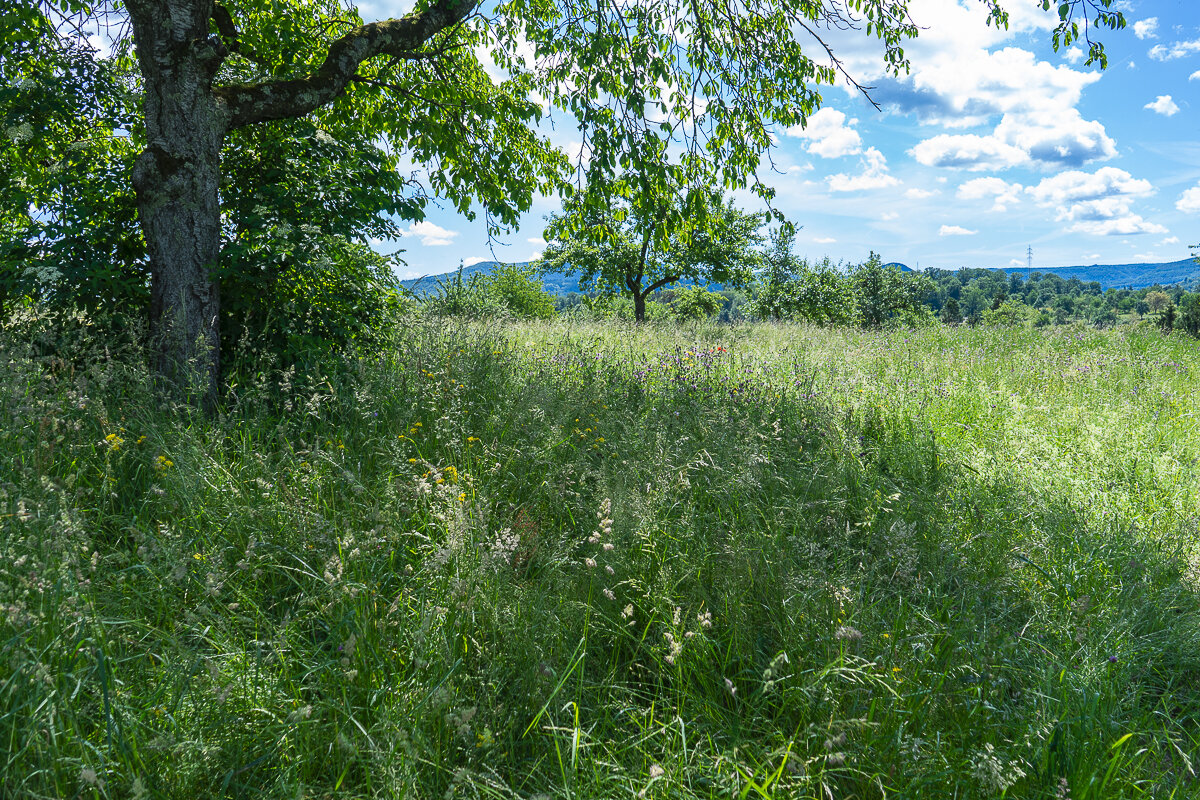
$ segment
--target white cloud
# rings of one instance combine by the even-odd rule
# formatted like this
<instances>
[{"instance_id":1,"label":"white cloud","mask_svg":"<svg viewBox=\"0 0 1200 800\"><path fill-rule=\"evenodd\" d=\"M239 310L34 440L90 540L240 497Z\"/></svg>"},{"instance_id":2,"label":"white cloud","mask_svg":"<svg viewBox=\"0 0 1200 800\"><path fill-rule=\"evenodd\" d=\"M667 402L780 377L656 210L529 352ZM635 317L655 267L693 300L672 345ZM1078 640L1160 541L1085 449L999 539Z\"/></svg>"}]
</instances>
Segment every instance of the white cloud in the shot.
<instances>
[{"instance_id":1,"label":"white cloud","mask_svg":"<svg viewBox=\"0 0 1200 800\"><path fill-rule=\"evenodd\" d=\"M1198 185L1184 191L1177 201L1175 207L1180 211L1187 213L1195 213L1200 212L1200 183Z\"/></svg>"},{"instance_id":2,"label":"white cloud","mask_svg":"<svg viewBox=\"0 0 1200 800\"><path fill-rule=\"evenodd\" d=\"M1129 214L1123 217L1111 219L1079 222L1067 229L1069 233L1083 233L1099 236L1117 236L1166 233L1168 229L1161 225L1144 220L1139 214Z\"/></svg>"},{"instance_id":3,"label":"white cloud","mask_svg":"<svg viewBox=\"0 0 1200 800\"><path fill-rule=\"evenodd\" d=\"M1196 80L1200 79L1200 69L1190 74L1189 76L1188 81Z\"/></svg>"},{"instance_id":4,"label":"white cloud","mask_svg":"<svg viewBox=\"0 0 1200 800\"><path fill-rule=\"evenodd\" d=\"M1025 152L1034 165L1045 167L1078 167L1093 161L1110 159L1117 154L1115 142L1108 136L1101 122L1085 120L1075 108L1047 112L1006 114L993 134L1000 140Z\"/></svg>"},{"instance_id":5,"label":"white cloud","mask_svg":"<svg viewBox=\"0 0 1200 800\"><path fill-rule=\"evenodd\" d=\"M1140 197L1153 194L1154 188L1148 180L1133 178L1127 171L1113 167L1104 167L1093 173L1077 171L1068 171L1044 179L1036 186L1029 187L1025 190L1043 205L1063 205L1115 196Z\"/></svg>"},{"instance_id":6,"label":"white cloud","mask_svg":"<svg viewBox=\"0 0 1200 800\"><path fill-rule=\"evenodd\" d=\"M862 152L862 139L852 126L858 122L852 119L847 125L845 114L831 107L824 107L808 118L806 127L794 126L786 130L787 135L807 140L807 152L826 158L835 158Z\"/></svg>"},{"instance_id":7,"label":"white cloud","mask_svg":"<svg viewBox=\"0 0 1200 800\"><path fill-rule=\"evenodd\" d=\"M1136 37L1141 40L1157 38L1158 17L1151 17L1146 19L1133 23L1133 31Z\"/></svg>"},{"instance_id":8,"label":"white cloud","mask_svg":"<svg viewBox=\"0 0 1200 800\"><path fill-rule=\"evenodd\" d=\"M1005 169L1025 163L1028 158L1024 152L991 136L940 134L919 143L908 151L917 161L927 166L954 168L976 171Z\"/></svg>"},{"instance_id":9,"label":"white cloud","mask_svg":"<svg viewBox=\"0 0 1200 800\"><path fill-rule=\"evenodd\" d=\"M486 261L487 259L483 257L468 257L462 260L465 267L469 267L482 262Z\"/></svg>"},{"instance_id":10,"label":"white cloud","mask_svg":"<svg viewBox=\"0 0 1200 800\"><path fill-rule=\"evenodd\" d=\"M418 237L422 246L443 246L450 245L460 232L448 230L427 221L412 222L408 229L400 231L402 237Z\"/></svg>"},{"instance_id":11,"label":"white cloud","mask_svg":"<svg viewBox=\"0 0 1200 800\"><path fill-rule=\"evenodd\" d=\"M1200 50L1200 38L1196 40L1176 42L1169 46L1160 44L1151 48L1148 52L1150 58L1160 61L1167 61L1182 58Z\"/></svg>"},{"instance_id":12,"label":"white cloud","mask_svg":"<svg viewBox=\"0 0 1200 800\"><path fill-rule=\"evenodd\" d=\"M813 241L820 244L828 244L837 242L836 238L828 237L816 237Z\"/></svg>"},{"instance_id":13,"label":"white cloud","mask_svg":"<svg viewBox=\"0 0 1200 800\"><path fill-rule=\"evenodd\" d=\"M1076 109L1070 108L1052 113L1032 112L1017 112L1005 114L991 135L983 136L972 134L959 135L941 134L919 143L908 151L917 161L928 166L964 169L970 171L991 171L1017 167L1078 167L1092 161L1110 159L1117 153L1115 144L1100 122L1084 120Z\"/></svg>"},{"instance_id":14,"label":"white cloud","mask_svg":"<svg viewBox=\"0 0 1200 800\"><path fill-rule=\"evenodd\" d=\"M1180 109L1169 94L1156 97L1158 98L1154 101L1146 104L1144 108L1169 117L1177 113Z\"/></svg>"},{"instance_id":15,"label":"white cloud","mask_svg":"<svg viewBox=\"0 0 1200 800\"><path fill-rule=\"evenodd\" d=\"M1159 242L1159 246L1162 246L1174 244L1178 244L1180 240L1177 236L1170 236L1166 238Z\"/></svg>"},{"instance_id":16,"label":"white cloud","mask_svg":"<svg viewBox=\"0 0 1200 800\"><path fill-rule=\"evenodd\" d=\"M898 219L900 215L898 212L884 212L881 216L881 221L890 221Z\"/></svg>"},{"instance_id":17,"label":"white cloud","mask_svg":"<svg viewBox=\"0 0 1200 800\"><path fill-rule=\"evenodd\" d=\"M1132 212L1130 207L1134 199L1151 195L1155 191L1150 181L1133 178L1127 171L1107 166L1093 173L1069 171L1044 179L1037 185L1025 189L1041 206L1056 208L1057 220L1075 223L1067 231L1106 236L1169 232L1162 225L1144 220L1141 216Z\"/></svg>"},{"instance_id":18,"label":"white cloud","mask_svg":"<svg viewBox=\"0 0 1200 800\"><path fill-rule=\"evenodd\" d=\"M953 57L940 53L923 60L913 57L914 70L911 77L902 79L878 78L872 96L883 105L916 114L921 122L951 128L977 127L1000 115L1011 113L1059 113L1077 105L1085 88L1101 78L1097 72L1077 70L1068 65L1039 61L1031 51L1013 46L996 51L981 49L951 50Z\"/></svg>"},{"instance_id":19,"label":"white cloud","mask_svg":"<svg viewBox=\"0 0 1200 800\"><path fill-rule=\"evenodd\" d=\"M940 193L938 190L928 190L917 188L909 188L904 194L905 198L916 200L925 199L936 195Z\"/></svg>"},{"instance_id":20,"label":"white cloud","mask_svg":"<svg viewBox=\"0 0 1200 800\"><path fill-rule=\"evenodd\" d=\"M541 237L531 237L527 238L527 242L536 246L546 246L546 240Z\"/></svg>"},{"instance_id":21,"label":"white cloud","mask_svg":"<svg viewBox=\"0 0 1200 800\"><path fill-rule=\"evenodd\" d=\"M534 251L531 255L529 261L536 261L542 257L542 251Z\"/></svg>"},{"instance_id":22,"label":"white cloud","mask_svg":"<svg viewBox=\"0 0 1200 800\"><path fill-rule=\"evenodd\" d=\"M943 225L939 228L938 235L943 237L947 236L968 235L975 235L978 231L966 229L960 226Z\"/></svg>"},{"instance_id":23,"label":"white cloud","mask_svg":"<svg viewBox=\"0 0 1200 800\"><path fill-rule=\"evenodd\" d=\"M1074 46L1068 49L1063 55L1064 60L1065 60L1072 64L1077 64L1084 58L1084 54L1081 48Z\"/></svg>"},{"instance_id":24,"label":"white cloud","mask_svg":"<svg viewBox=\"0 0 1200 800\"><path fill-rule=\"evenodd\" d=\"M970 180L960 185L956 193L957 198L967 200L993 199L992 212L1005 212L1009 206L1019 202L1019 197L1024 188L1020 183L1009 183L999 178L993 177L984 177Z\"/></svg>"},{"instance_id":25,"label":"white cloud","mask_svg":"<svg viewBox=\"0 0 1200 800\"><path fill-rule=\"evenodd\" d=\"M888 173L886 159L880 151L872 147L866 150L861 161L863 171L861 175L852 176L845 174L838 174L827 177L827 181L831 191L842 192L876 189L897 185L899 181Z\"/></svg>"}]
</instances>

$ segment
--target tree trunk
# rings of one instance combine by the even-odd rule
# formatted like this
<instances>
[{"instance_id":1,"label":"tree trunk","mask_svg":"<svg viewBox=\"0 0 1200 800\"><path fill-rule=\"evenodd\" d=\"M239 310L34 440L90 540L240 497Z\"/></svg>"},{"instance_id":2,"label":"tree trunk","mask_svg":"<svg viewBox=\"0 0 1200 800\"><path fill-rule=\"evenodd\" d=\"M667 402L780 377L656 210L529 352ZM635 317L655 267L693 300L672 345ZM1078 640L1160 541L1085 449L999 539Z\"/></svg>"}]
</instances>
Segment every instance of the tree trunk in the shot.
<instances>
[{"instance_id":1,"label":"tree trunk","mask_svg":"<svg viewBox=\"0 0 1200 800\"><path fill-rule=\"evenodd\" d=\"M218 195L221 150L229 115L212 91L212 78L226 53L220 42L207 37L212 4L201 0L170 4L136 0L129 3L145 91L143 105L147 146L132 170L140 221L147 245L151 272L151 329L156 370L192 399L210 408L218 398L219 354L219 287L213 275L220 251L220 211Z\"/></svg>"},{"instance_id":2,"label":"tree trunk","mask_svg":"<svg viewBox=\"0 0 1200 800\"><path fill-rule=\"evenodd\" d=\"M634 293L635 317L635 322L638 324L644 323L646 303L646 294L636 291Z\"/></svg>"}]
</instances>

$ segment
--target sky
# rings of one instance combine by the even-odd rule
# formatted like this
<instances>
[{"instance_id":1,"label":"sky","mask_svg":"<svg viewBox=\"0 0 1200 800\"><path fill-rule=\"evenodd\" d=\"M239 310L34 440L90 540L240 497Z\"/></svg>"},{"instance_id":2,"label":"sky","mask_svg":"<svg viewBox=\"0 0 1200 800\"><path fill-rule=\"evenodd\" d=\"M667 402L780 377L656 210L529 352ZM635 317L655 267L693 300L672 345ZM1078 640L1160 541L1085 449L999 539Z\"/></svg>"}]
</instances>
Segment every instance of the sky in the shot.
<instances>
[{"instance_id":1,"label":"sky","mask_svg":"<svg viewBox=\"0 0 1200 800\"><path fill-rule=\"evenodd\" d=\"M904 48L912 63L911 73L898 79L883 74L878 46L861 33L842 33L831 42L849 70L883 109L879 112L850 86L825 87L822 108L801 128L776 131L775 171L765 165L759 175L777 191L775 207L801 228L795 245L798 255L858 263L874 252L916 268L1025 267L1032 247L1032 267L1172 261L1184 258L1200 237L1200 110L1191 103L1200 86L1200 4L1192 0L1124 0L1125 30L1099 32L1110 58L1107 70L1083 66L1087 56L1077 46L1055 52L1049 39L1057 15L1041 11L1036 0L1006 0L1011 22L1008 31L986 26L980 0L911 0L911 16L924 30ZM554 197L540 197L515 231L489 242L482 215L473 222L454 212L452 204L431 205L424 222L408 223L400 241L374 243L384 253L403 248L401 278L437 274L485 260L528 261L540 255L545 217L559 207ZM363 14L402 14L404 7L377 0ZM760 207L748 193L737 198L744 209ZM552 139L566 147L568 137L546 128Z\"/></svg>"}]
</instances>

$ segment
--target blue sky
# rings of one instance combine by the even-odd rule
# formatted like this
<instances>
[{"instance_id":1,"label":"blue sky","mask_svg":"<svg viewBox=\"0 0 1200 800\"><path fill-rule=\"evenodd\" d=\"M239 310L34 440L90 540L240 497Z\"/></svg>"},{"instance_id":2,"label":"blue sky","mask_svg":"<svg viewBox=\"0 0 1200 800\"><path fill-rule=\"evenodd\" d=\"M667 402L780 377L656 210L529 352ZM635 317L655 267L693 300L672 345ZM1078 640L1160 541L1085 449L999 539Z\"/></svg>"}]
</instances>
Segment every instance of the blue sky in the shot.
<instances>
[{"instance_id":1,"label":"blue sky","mask_svg":"<svg viewBox=\"0 0 1200 800\"><path fill-rule=\"evenodd\" d=\"M884 110L878 111L848 87L827 87L822 109L809 120L808 129L778 130L774 157L779 173L764 169L761 176L778 191L776 206L801 228L796 244L799 254L858 262L874 249L886 260L927 268L1026 266L1026 247L1032 247L1034 267L1178 260L1200 239L1200 114L1192 100L1200 86L1200 6L1192 0L1129 0L1122 5L1129 24L1125 31L1101 33L1110 58L1107 71L1083 66L1084 54L1077 47L1054 53L1048 36L1056 17L1041 11L1035 0L1008 0L1009 31L986 27L979 0L911 0L912 17L926 30L906 47L913 72L898 80L882 75L878 46L858 32L837 36L835 49ZM540 198L516 230L489 245L482 218L471 221L453 212L451 204L435 207L399 241L375 243L381 251L404 248L402 277L439 273L482 260L525 261L541 252L544 217L558 208L554 198ZM404 13L378 1L363 16ZM743 207L757 207L747 195Z\"/></svg>"}]
</instances>

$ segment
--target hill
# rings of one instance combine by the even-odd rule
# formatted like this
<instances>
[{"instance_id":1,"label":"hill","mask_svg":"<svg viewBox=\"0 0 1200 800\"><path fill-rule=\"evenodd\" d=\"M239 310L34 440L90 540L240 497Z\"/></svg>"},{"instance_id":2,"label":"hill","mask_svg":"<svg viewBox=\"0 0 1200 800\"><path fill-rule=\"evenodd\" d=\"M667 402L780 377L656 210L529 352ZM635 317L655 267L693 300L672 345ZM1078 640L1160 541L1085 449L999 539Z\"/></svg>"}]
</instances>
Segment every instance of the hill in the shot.
<instances>
[{"instance_id":1,"label":"hill","mask_svg":"<svg viewBox=\"0 0 1200 800\"><path fill-rule=\"evenodd\" d=\"M1098 281L1103 289L1128 287L1139 289L1159 284L1165 286L1179 283L1192 284L1200 281L1200 265L1190 258L1172 262L1029 268L1003 268L1006 274L1019 274L1026 278L1032 273L1055 274L1067 280L1076 278L1083 282ZM452 280L458 270L402 281L401 285L420 296L435 294L439 282ZM557 273L549 273L543 276L543 285L550 294L561 295L579 291L578 277ZM503 263L495 261L486 261L463 268L463 278L467 279L476 274L488 274ZM898 262L891 262L885 266L894 266L905 272L913 272L912 268ZM530 262L521 262L520 267Z\"/></svg>"},{"instance_id":2,"label":"hill","mask_svg":"<svg viewBox=\"0 0 1200 800\"><path fill-rule=\"evenodd\" d=\"M401 281L401 285L421 297L436 294L439 283L454 280L458 269L449 272ZM542 276L544 290L555 295L563 295L579 291L577 276L571 276L560 273L547 273ZM487 274L506 264L495 261L486 261L462 268L463 279L468 280L475 274ZM518 262L516 266L526 266L531 262Z\"/></svg>"},{"instance_id":3,"label":"hill","mask_svg":"<svg viewBox=\"0 0 1200 800\"><path fill-rule=\"evenodd\" d=\"M1139 289L1159 284L1165 286L1180 283L1190 283L1200 279L1200 266L1192 257L1173 262L1078 266L1043 268L1013 268L1003 270L1008 274L1018 274L1027 278L1032 273L1055 274L1065 279L1077 278L1082 282L1098 281L1103 289L1128 287Z\"/></svg>"}]
</instances>

